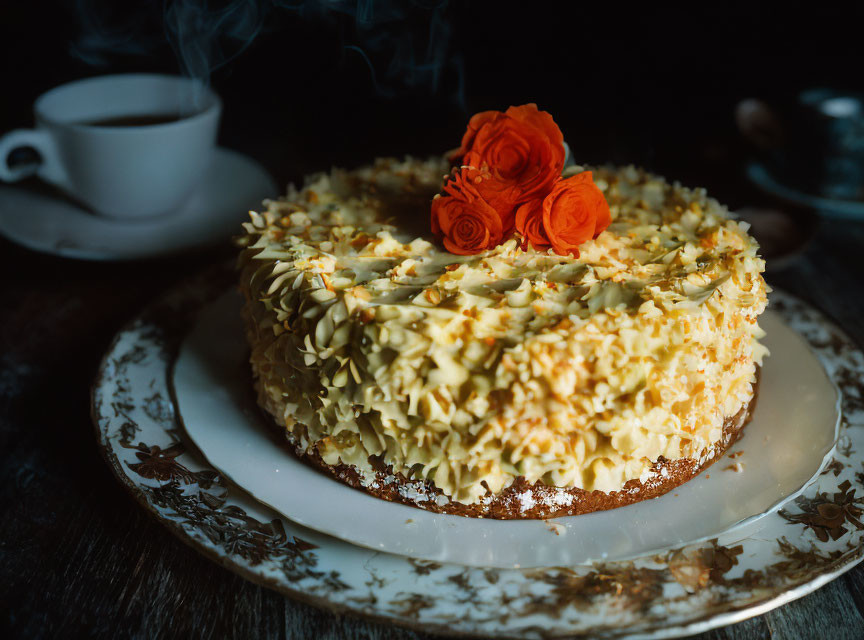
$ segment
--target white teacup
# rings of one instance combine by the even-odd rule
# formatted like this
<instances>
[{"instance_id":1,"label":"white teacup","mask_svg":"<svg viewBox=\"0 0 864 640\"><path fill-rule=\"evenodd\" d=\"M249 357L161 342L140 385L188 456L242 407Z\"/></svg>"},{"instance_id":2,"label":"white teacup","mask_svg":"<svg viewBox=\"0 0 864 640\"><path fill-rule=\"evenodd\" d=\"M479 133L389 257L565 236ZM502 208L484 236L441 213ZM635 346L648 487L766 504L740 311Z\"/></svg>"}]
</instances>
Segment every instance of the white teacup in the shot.
<instances>
[{"instance_id":1,"label":"white teacup","mask_svg":"<svg viewBox=\"0 0 864 640\"><path fill-rule=\"evenodd\" d=\"M195 80L178 76L143 74L124 74L97 77L69 83L51 90L39 97L34 104L36 128L15 130L0 138L0 180L16 181L34 174L55 185L99 214L114 217L137 218L165 214L180 207L199 182L212 159L222 102L215 93ZM41 164L11 167L7 164L12 151L28 147L35 149L41 157Z\"/></svg>"}]
</instances>

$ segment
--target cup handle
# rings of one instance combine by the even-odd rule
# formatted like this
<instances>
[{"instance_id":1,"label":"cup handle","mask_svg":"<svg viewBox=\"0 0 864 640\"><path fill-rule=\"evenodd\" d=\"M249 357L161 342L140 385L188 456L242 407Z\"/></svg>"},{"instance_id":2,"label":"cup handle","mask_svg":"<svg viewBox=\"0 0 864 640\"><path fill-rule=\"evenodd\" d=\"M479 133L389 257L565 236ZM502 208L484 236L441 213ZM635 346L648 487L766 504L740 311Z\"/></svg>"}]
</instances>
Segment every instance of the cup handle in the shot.
<instances>
[{"instance_id":1,"label":"cup handle","mask_svg":"<svg viewBox=\"0 0 864 640\"><path fill-rule=\"evenodd\" d=\"M61 186L66 182L65 173L62 168L52 136L46 131L39 129L20 129L12 131L0 138L0 181L15 182L35 174L47 181ZM41 160L40 164L17 167L9 167L8 162L9 156L15 149L31 147L39 153Z\"/></svg>"}]
</instances>

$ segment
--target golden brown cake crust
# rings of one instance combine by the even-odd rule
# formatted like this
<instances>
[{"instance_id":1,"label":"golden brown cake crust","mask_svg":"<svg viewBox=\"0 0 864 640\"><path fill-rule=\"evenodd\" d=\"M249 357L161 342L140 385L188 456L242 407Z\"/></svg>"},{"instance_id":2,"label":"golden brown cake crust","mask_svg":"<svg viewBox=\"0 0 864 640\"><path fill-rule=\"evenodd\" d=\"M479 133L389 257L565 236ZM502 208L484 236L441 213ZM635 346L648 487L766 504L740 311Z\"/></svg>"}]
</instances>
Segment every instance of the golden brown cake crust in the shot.
<instances>
[{"instance_id":1,"label":"golden brown cake crust","mask_svg":"<svg viewBox=\"0 0 864 640\"><path fill-rule=\"evenodd\" d=\"M757 369L757 381L754 385L752 400L734 416L726 421L721 439L706 453L701 461L690 458L675 460L660 459L652 466L650 476L644 481L637 479L628 481L622 490L608 493L600 491L587 492L581 489L551 487L539 482L530 485L522 475L497 495L490 495L475 504L466 504L449 499L430 481L407 480L401 473L393 474L392 467L378 463L375 480L364 479L355 467L343 464L327 465L314 449L311 454L294 453L301 459L356 489L364 491L378 498L421 508L428 511L471 517L501 519L543 519L582 514L615 508L658 497L688 481L713 464L743 435L743 429L750 420L756 404L760 369Z\"/></svg>"}]
</instances>

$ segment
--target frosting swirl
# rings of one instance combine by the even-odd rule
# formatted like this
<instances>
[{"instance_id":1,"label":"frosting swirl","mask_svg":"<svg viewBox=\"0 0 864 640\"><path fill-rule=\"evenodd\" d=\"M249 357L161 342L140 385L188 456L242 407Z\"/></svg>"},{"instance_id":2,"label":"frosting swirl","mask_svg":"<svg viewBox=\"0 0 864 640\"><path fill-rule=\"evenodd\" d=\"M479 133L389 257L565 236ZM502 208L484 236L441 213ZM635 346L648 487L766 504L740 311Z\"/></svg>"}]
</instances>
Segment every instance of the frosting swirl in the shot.
<instances>
[{"instance_id":1,"label":"frosting swirl","mask_svg":"<svg viewBox=\"0 0 864 640\"><path fill-rule=\"evenodd\" d=\"M312 177L302 189L270 202L246 224L241 261L247 330L262 403L280 420L301 449L316 448L327 464L347 463L369 473L376 458L411 478L431 480L452 498L470 504L509 485L518 476L556 486L612 491L645 474L656 459L698 458L720 439L723 423L751 400L756 365L764 354L757 319L767 303L762 261L747 228L701 190L689 190L633 168L591 170L611 207L612 223L605 232L581 245L579 258L521 247L515 238L478 255L458 256L447 252L411 227L428 205L447 169L443 159L409 160L382 160L354 172L337 171ZM577 175L585 169L571 166L563 175Z\"/></svg>"}]
</instances>

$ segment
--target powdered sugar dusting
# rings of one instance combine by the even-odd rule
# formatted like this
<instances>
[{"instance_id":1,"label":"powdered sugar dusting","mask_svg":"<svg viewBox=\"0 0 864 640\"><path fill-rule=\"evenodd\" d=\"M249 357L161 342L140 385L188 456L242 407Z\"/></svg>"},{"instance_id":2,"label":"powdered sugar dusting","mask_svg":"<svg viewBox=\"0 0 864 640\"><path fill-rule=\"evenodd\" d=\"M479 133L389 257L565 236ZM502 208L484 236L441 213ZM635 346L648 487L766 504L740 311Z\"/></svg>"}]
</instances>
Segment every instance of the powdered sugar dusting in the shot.
<instances>
[{"instance_id":1,"label":"powdered sugar dusting","mask_svg":"<svg viewBox=\"0 0 864 640\"><path fill-rule=\"evenodd\" d=\"M520 505L520 511L524 512L529 510L535 506L536 502L533 493L529 491L521 492L517 497Z\"/></svg>"}]
</instances>

